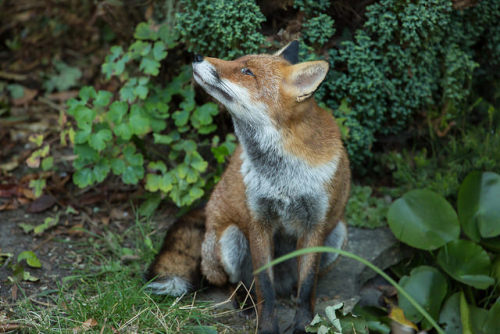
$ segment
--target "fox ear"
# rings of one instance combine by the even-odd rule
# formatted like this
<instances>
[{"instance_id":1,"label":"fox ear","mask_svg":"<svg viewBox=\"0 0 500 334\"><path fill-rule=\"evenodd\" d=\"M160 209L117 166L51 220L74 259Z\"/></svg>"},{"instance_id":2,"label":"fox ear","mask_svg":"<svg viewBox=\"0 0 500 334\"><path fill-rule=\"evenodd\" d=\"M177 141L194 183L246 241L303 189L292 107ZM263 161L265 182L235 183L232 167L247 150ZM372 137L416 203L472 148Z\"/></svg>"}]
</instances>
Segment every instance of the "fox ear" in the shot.
<instances>
[{"instance_id":1,"label":"fox ear","mask_svg":"<svg viewBox=\"0 0 500 334\"><path fill-rule=\"evenodd\" d=\"M293 41L289 43L274 54L276 56L280 56L291 63L293 65L298 63L299 61L299 43L297 40L293 40Z\"/></svg>"},{"instance_id":2,"label":"fox ear","mask_svg":"<svg viewBox=\"0 0 500 334\"><path fill-rule=\"evenodd\" d=\"M287 80L288 85L291 92L296 97L296 101L300 102L312 96L321 83L325 78L329 68L328 62L320 60L321 61L314 61L306 62L290 66L290 71Z\"/></svg>"}]
</instances>

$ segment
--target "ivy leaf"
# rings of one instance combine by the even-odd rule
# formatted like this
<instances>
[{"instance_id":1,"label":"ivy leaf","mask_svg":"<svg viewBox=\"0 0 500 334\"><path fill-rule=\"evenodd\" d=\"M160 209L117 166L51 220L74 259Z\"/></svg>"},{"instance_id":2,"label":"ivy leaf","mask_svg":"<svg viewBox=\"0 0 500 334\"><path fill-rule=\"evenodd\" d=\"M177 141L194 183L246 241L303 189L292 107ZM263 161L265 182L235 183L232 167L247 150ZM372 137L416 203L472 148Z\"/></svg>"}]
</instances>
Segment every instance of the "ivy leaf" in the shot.
<instances>
[{"instance_id":1,"label":"ivy leaf","mask_svg":"<svg viewBox=\"0 0 500 334\"><path fill-rule=\"evenodd\" d=\"M106 142L110 141L112 138L112 134L110 130L108 129L101 129L90 137L89 144L90 146L98 151L102 151L106 146Z\"/></svg>"},{"instance_id":2,"label":"ivy leaf","mask_svg":"<svg viewBox=\"0 0 500 334\"><path fill-rule=\"evenodd\" d=\"M87 103L90 99L94 99L95 98L97 94L93 86L85 86L81 88L79 92L79 96L81 100L82 104L83 104Z\"/></svg>"},{"instance_id":3,"label":"ivy leaf","mask_svg":"<svg viewBox=\"0 0 500 334\"><path fill-rule=\"evenodd\" d=\"M187 124L190 115L189 111L185 110L180 110L182 111L177 111L173 113L172 117L175 121L175 125L178 127L181 127Z\"/></svg>"},{"instance_id":4,"label":"ivy leaf","mask_svg":"<svg viewBox=\"0 0 500 334\"><path fill-rule=\"evenodd\" d=\"M163 135L156 133L153 134L155 144L164 144L168 145L172 143L174 139L173 139L171 135Z\"/></svg>"}]
</instances>

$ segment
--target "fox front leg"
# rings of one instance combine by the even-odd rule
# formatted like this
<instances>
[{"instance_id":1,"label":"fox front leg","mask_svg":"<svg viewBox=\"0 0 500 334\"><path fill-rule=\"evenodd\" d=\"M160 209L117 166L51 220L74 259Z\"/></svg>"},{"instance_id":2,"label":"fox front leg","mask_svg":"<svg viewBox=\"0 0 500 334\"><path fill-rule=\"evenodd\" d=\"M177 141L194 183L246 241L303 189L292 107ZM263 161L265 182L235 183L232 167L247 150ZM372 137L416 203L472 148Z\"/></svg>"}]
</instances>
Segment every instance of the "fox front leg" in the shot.
<instances>
[{"instance_id":1,"label":"fox front leg","mask_svg":"<svg viewBox=\"0 0 500 334\"><path fill-rule=\"evenodd\" d=\"M298 268L299 274L297 298L297 308L294 320L294 334L306 333L305 328L311 322L314 309L315 295L317 276L319 266L320 254L316 253L309 253L298 258ZM302 237L298 241L297 249L319 246L323 244L323 238L315 232Z\"/></svg>"},{"instance_id":2,"label":"fox front leg","mask_svg":"<svg viewBox=\"0 0 500 334\"><path fill-rule=\"evenodd\" d=\"M261 272L255 276L255 285L257 297L257 308L259 328L259 334L279 334L279 328L275 308L276 301L275 292L273 284L273 272L271 267L266 270ZM252 262L254 270L258 269L271 261L273 251L272 236L272 232L259 223L253 223L250 228L249 235L250 250L252 258Z\"/></svg>"}]
</instances>

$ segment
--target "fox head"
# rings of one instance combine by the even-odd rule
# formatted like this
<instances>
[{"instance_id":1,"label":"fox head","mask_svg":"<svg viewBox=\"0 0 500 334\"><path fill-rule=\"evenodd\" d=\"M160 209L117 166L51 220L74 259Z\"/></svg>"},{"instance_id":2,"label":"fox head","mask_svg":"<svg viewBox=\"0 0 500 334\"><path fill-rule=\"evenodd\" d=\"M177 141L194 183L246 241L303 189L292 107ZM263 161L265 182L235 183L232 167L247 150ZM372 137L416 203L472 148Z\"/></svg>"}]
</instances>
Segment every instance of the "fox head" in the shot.
<instances>
[{"instance_id":1,"label":"fox head","mask_svg":"<svg viewBox=\"0 0 500 334\"><path fill-rule=\"evenodd\" d=\"M288 118L296 117L312 99L311 97L324 79L328 71L329 66L326 61L314 61L298 63L298 41L293 41L274 54L249 55L230 61L196 55L193 64L193 72L195 80L209 94L225 106L234 118L256 125L260 123L272 121L280 123Z\"/></svg>"}]
</instances>

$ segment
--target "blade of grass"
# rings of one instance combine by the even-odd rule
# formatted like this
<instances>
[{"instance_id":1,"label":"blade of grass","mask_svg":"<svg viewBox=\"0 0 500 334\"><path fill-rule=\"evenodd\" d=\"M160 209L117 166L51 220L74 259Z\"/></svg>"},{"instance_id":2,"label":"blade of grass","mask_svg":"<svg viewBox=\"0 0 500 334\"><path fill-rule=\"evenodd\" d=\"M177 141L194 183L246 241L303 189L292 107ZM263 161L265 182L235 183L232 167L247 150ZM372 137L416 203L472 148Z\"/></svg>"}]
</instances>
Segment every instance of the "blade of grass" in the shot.
<instances>
[{"instance_id":1,"label":"blade of grass","mask_svg":"<svg viewBox=\"0 0 500 334\"><path fill-rule=\"evenodd\" d=\"M415 308L419 312L423 315L436 330L440 334L446 334L443 330L421 305L413 298L395 281L382 270L368 261L353 253L332 247L321 246L319 247L315 247L300 249L280 257L272 261L255 271L254 274L257 274L270 267L295 257L310 253L338 253L338 254L355 260L367 266L381 276L397 289Z\"/></svg>"}]
</instances>

